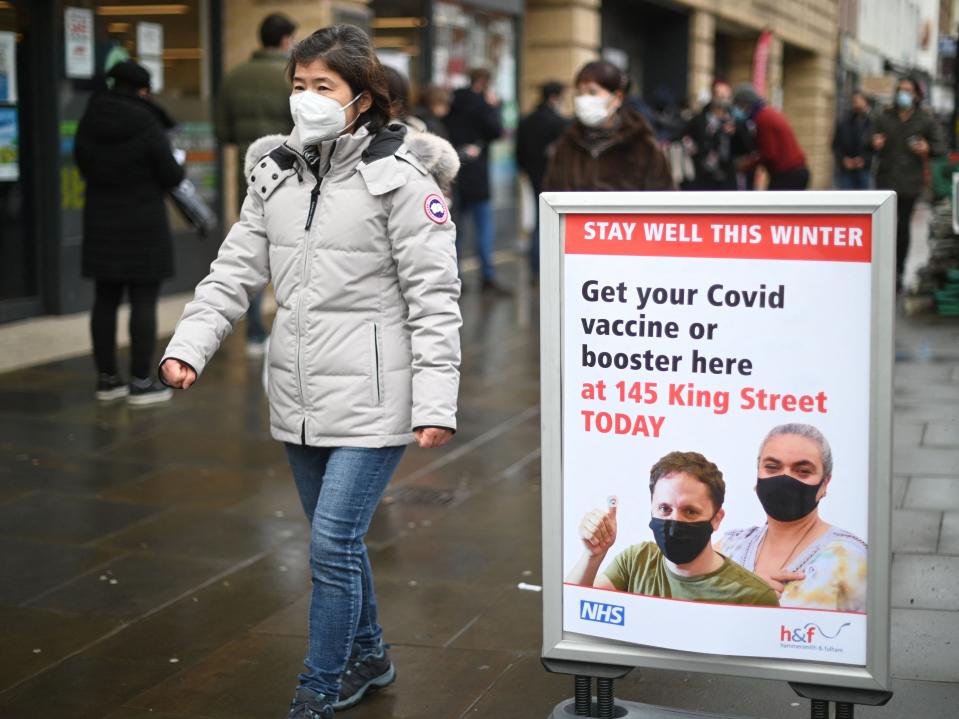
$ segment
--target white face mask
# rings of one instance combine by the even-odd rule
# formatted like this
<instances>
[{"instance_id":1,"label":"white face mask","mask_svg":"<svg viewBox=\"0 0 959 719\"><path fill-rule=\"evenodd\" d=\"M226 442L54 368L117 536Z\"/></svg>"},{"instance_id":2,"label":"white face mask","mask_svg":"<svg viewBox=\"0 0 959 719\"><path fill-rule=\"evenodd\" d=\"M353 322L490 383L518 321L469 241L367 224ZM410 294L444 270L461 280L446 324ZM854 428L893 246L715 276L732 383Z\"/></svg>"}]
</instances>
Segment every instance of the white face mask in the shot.
<instances>
[{"instance_id":1,"label":"white face mask","mask_svg":"<svg viewBox=\"0 0 959 719\"><path fill-rule=\"evenodd\" d=\"M336 138L348 128L345 118L345 110L358 100L362 94L356 96L345 107L333 99L312 91L303 91L290 96L290 110L301 142L305 145L310 145ZM351 123L355 122L359 115Z\"/></svg>"},{"instance_id":2,"label":"white face mask","mask_svg":"<svg viewBox=\"0 0 959 719\"><path fill-rule=\"evenodd\" d=\"M574 98L574 109L577 119L584 125L590 127L597 127L603 124L610 115L610 108L609 110L610 99L599 96L589 95L579 95Z\"/></svg>"}]
</instances>

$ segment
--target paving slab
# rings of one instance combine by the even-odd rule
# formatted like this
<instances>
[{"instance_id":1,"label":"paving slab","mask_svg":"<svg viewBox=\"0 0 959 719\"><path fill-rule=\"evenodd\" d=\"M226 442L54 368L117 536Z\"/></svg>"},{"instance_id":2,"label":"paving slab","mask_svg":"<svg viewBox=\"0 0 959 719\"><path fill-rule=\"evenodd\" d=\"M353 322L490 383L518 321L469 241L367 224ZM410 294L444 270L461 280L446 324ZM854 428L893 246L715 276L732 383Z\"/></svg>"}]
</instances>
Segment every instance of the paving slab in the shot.
<instances>
[{"instance_id":1,"label":"paving slab","mask_svg":"<svg viewBox=\"0 0 959 719\"><path fill-rule=\"evenodd\" d=\"M49 492L35 492L0 506L0 536L19 538L81 543L88 542L129 527L158 513L158 508L102 500Z\"/></svg>"},{"instance_id":2,"label":"paving slab","mask_svg":"<svg viewBox=\"0 0 959 719\"><path fill-rule=\"evenodd\" d=\"M959 557L899 554L894 557L892 565L891 590L892 606L899 608L929 609L959 611Z\"/></svg>"},{"instance_id":3,"label":"paving slab","mask_svg":"<svg viewBox=\"0 0 959 719\"><path fill-rule=\"evenodd\" d=\"M959 682L959 662L956 657L959 652L959 613L952 611L943 611L904 609L893 609L891 627L892 650L891 655L891 665L894 676L904 679L918 679L943 682Z\"/></svg>"},{"instance_id":4,"label":"paving slab","mask_svg":"<svg viewBox=\"0 0 959 719\"><path fill-rule=\"evenodd\" d=\"M959 476L954 477L914 477L910 480L908 490L903 497L902 506L908 509L921 509L945 511L954 510L959 510Z\"/></svg>"},{"instance_id":5,"label":"paving slab","mask_svg":"<svg viewBox=\"0 0 959 719\"><path fill-rule=\"evenodd\" d=\"M923 437L922 446L929 447L951 449L959 449L959 422L931 421L926 425L926 429ZM957 465L957 471L959 471L959 465Z\"/></svg>"},{"instance_id":6,"label":"paving slab","mask_svg":"<svg viewBox=\"0 0 959 719\"><path fill-rule=\"evenodd\" d=\"M108 712L112 712L126 700L153 686L177 669L175 664L159 665L113 661L101 658L75 656L34 677L11 690L0 694L0 716L16 719L44 719L48 717L60 717L74 719L102 719Z\"/></svg>"},{"instance_id":7,"label":"paving slab","mask_svg":"<svg viewBox=\"0 0 959 719\"><path fill-rule=\"evenodd\" d=\"M959 465L959 449L947 449L927 447L907 448L896 451L893 456L893 470L895 474L954 476Z\"/></svg>"},{"instance_id":8,"label":"paving slab","mask_svg":"<svg viewBox=\"0 0 959 719\"><path fill-rule=\"evenodd\" d=\"M892 523L892 552L934 553L937 549L942 521L942 512L910 509L893 510Z\"/></svg>"},{"instance_id":9,"label":"paving slab","mask_svg":"<svg viewBox=\"0 0 959 719\"><path fill-rule=\"evenodd\" d=\"M940 554L959 555L959 512L945 512L943 516L943 521L938 550Z\"/></svg>"},{"instance_id":10,"label":"paving slab","mask_svg":"<svg viewBox=\"0 0 959 719\"><path fill-rule=\"evenodd\" d=\"M136 618L217 576L227 569L228 564L222 561L204 560L139 553L125 556L80 577L30 602L30 606L46 609L128 619Z\"/></svg>"}]
</instances>

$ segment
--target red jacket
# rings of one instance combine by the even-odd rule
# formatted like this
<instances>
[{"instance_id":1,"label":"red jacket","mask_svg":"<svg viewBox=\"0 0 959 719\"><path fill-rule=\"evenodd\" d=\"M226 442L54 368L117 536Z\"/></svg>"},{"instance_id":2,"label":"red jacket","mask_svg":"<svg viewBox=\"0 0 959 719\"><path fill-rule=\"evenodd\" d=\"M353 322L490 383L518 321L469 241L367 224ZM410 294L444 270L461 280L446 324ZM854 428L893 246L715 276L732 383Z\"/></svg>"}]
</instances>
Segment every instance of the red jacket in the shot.
<instances>
[{"instance_id":1,"label":"red jacket","mask_svg":"<svg viewBox=\"0 0 959 719\"><path fill-rule=\"evenodd\" d=\"M797 169L806 165L806 158L787 119L779 112L766 104L753 117L756 129L756 143L761 162L772 175Z\"/></svg>"}]
</instances>

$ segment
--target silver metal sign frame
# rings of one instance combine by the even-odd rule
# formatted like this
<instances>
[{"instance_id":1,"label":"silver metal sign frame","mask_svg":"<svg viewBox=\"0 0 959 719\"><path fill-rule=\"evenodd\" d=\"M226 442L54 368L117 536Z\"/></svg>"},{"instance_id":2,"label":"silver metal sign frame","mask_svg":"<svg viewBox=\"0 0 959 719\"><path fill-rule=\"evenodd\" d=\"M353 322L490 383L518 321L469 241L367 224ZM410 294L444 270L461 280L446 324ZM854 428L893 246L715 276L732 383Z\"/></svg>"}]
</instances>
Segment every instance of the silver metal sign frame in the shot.
<instances>
[{"instance_id":1,"label":"silver metal sign frame","mask_svg":"<svg viewBox=\"0 0 959 719\"><path fill-rule=\"evenodd\" d=\"M892 442L892 380L894 344L896 198L891 191L810 191L806 192L745 192L741 193L673 192L545 193L540 196L541 296L542 524L543 565L543 655L545 659L723 674L874 690L889 688L890 561ZM803 660L739 657L668 650L585 636L563 631L563 426L564 235L566 214L870 214L872 218L872 271L869 451L867 630L866 666L861 667Z\"/></svg>"}]
</instances>

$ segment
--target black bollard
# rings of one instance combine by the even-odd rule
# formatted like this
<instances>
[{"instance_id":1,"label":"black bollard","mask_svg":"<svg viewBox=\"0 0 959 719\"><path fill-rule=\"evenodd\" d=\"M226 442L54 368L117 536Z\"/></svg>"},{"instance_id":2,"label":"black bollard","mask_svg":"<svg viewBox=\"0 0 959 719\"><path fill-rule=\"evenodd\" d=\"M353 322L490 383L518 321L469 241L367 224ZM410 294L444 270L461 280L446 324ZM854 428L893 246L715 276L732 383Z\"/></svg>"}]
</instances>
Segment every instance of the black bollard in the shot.
<instances>
[{"instance_id":1,"label":"black bollard","mask_svg":"<svg viewBox=\"0 0 959 719\"><path fill-rule=\"evenodd\" d=\"M614 700L613 679L605 678L597 678L597 694L598 716L601 719L613 719L614 715Z\"/></svg>"},{"instance_id":2,"label":"black bollard","mask_svg":"<svg viewBox=\"0 0 959 719\"><path fill-rule=\"evenodd\" d=\"M576 716L589 716L592 701L591 680L591 676L575 675L574 680L574 712Z\"/></svg>"}]
</instances>

